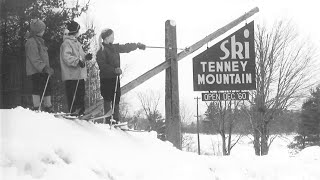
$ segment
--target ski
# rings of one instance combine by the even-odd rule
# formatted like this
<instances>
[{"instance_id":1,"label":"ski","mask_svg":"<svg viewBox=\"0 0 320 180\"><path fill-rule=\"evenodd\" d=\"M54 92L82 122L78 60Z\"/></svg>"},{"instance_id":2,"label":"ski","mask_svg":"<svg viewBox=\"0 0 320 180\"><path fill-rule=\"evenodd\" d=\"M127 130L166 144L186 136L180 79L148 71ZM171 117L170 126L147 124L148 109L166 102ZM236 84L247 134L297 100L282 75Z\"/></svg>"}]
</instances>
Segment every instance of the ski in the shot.
<instances>
[{"instance_id":1,"label":"ski","mask_svg":"<svg viewBox=\"0 0 320 180\"><path fill-rule=\"evenodd\" d=\"M60 118L66 119L69 120L77 120L94 121L103 118L110 117L110 114L108 113L102 116L96 117L89 119L85 119L81 118L84 116L73 116L69 114L71 113L60 113L58 114L54 114L55 117ZM130 129L127 127L128 123L129 122L121 122L123 123L114 124L110 125L110 128L114 127L112 128L118 129L123 131L138 132L148 132L144 130L140 130Z\"/></svg>"},{"instance_id":2,"label":"ski","mask_svg":"<svg viewBox=\"0 0 320 180\"><path fill-rule=\"evenodd\" d=\"M127 130L128 128L129 130L128 126L128 122L124 122L116 124L111 124L110 126L110 130L113 126L113 128L122 130L123 131Z\"/></svg>"},{"instance_id":3,"label":"ski","mask_svg":"<svg viewBox=\"0 0 320 180\"><path fill-rule=\"evenodd\" d=\"M79 116L75 114L69 113L57 113L53 115L58 118L63 118L73 120L77 119L81 120L92 121L94 122L96 120L109 117L112 115L112 111L111 110L105 114L101 116L94 117L95 115L100 113L93 111L89 113Z\"/></svg>"},{"instance_id":4,"label":"ski","mask_svg":"<svg viewBox=\"0 0 320 180\"><path fill-rule=\"evenodd\" d=\"M67 116L72 114L70 113L54 113L53 115L56 117Z\"/></svg>"},{"instance_id":5,"label":"ski","mask_svg":"<svg viewBox=\"0 0 320 180\"><path fill-rule=\"evenodd\" d=\"M149 131L142 130L128 129L120 129L123 131L138 132L147 132Z\"/></svg>"},{"instance_id":6,"label":"ski","mask_svg":"<svg viewBox=\"0 0 320 180\"><path fill-rule=\"evenodd\" d=\"M62 118L72 120L81 119L81 115L80 117L75 115L73 115L69 113L65 113L61 114L54 114L54 117L58 118Z\"/></svg>"},{"instance_id":7,"label":"ski","mask_svg":"<svg viewBox=\"0 0 320 180\"><path fill-rule=\"evenodd\" d=\"M103 106L101 106L101 103L103 104L103 100L102 102L99 102L95 105L92 106L85 110L84 115L83 114L82 119L90 119L94 117L100 116L101 112L103 112Z\"/></svg>"},{"instance_id":8,"label":"ski","mask_svg":"<svg viewBox=\"0 0 320 180\"><path fill-rule=\"evenodd\" d=\"M128 123L126 122L122 122L124 123L121 123L110 125L116 128L119 127L120 129L120 127L128 125Z\"/></svg>"},{"instance_id":9,"label":"ski","mask_svg":"<svg viewBox=\"0 0 320 180\"><path fill-rule=\"evenodd\" d=\"M112 111L111 110L105 114L101 116L90 118L85 118L85 116L79 119L81 119L89 121L93 121L93 122L99 119L110 117L112 116Z\"/></svg>"},{"instance_id":10,"label":"ski","mask_svg":"<svg viewBox=\"0 0 320 180\"><path fill-rule=\"evenodd\" d=\"M122 122L124 123L120 123L118 124L112 125L114 128L119 129L123 131L140 132L146 132L148 131L140 130L129 129L127 125L128 125L128 122Z\"/></svg>"}]
</instances>

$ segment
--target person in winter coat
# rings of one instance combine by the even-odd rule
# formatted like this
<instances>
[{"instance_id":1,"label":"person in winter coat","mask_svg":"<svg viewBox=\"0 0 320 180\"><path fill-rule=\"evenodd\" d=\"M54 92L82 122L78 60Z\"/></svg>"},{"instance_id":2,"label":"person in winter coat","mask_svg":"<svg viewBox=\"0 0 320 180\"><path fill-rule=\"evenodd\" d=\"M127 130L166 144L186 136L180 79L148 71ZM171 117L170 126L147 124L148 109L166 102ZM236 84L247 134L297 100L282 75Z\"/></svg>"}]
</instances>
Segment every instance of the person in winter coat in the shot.
<instances>
[{"instance_id":1,"label":"person in winter coat","mask_svg":"<svg viewBox=\"0 0 320 180\"><path fill-rule=\"evenodd\" d=\"M80 25L74 21L70 21L66 26L67 28L63 38L63 42L60 48L60 62L61 68L62 80L65 84L66 94L69 112L73 115L79 116L84 114L85 108L85 100L84 102L85 94L85 81L87 77L87 71L86 67L85 60L92 60L92 54L90 53L86 55L83 50L81 45L77 38L79 34Z\"/></svg>"},{"instance_id":2,"label":"person in winter coat","mask_svg":"<svg viewBox=\"0 0 320 180\"><path fill-rule=\"evenodd\" d=\"M115 86L117 86L113 119L117 121L114 123L119 123L119 105L121 93L120 90L120 80L119 76L123 73L120 67L120 53L128 53L138 48L143 50L147 47L140 43L115 44L113 44L114 40L114 34L113 30L109 29L103 29L99 37L99 43L100 47L96 55L96 60L98 64L100 71L100 88L101 94L104 100L104 110L105 114L107 113L111 114L114 96ZM110 124L110 117L106 119L106 123ZM116 85L117 78L118 76L118 82Z\"/></svg>"},{"instance_id":3,"label":"person in winter coat","mask_svg":"<svg viewBox=\"0 0 320 180\"><path fill-rule=\"evenodd\" d=\"M51 102L51 90L52 92L49 75L50 76L54 75L54 70L50 66L49 62L49 58L47 50L44 40L42 37L45 31L46 27L45 23L38 19L32 19L30 25L30 33L27 33L27 40L25 45L26 59L26 72L28 76L31 76L32 84L32 93L33 109L38 110L40 105L42 106L40 110L43 110L49 112L53 112L53 108ZM42 99L43 92L44 94L43 99ZM41 103L43 102L43 107Z\"/></svg>"}]
</instances>

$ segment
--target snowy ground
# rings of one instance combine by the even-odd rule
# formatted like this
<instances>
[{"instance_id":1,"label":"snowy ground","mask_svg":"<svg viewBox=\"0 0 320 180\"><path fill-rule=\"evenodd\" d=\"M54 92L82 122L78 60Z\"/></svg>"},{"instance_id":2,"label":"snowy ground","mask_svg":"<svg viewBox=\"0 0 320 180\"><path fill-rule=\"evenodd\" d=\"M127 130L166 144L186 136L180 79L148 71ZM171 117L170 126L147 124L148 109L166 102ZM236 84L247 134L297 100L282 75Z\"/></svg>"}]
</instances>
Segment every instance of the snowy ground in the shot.
<instances>
[{"instance_id":1,"label":"snowy ground","mask_svg":"<svg viewBox=\"0 0 320 180\"><path fill-rule=\"evenodd\" d=\"M270 145L269 156L295 156L296 154L292 149L288 149L287 146L292 142L295 135L275 135L271 135L272 138L276 136L271 146ZM202 155L207 155L222 156L222 143L220 135L212 135L200 134L200 149ZM238 156L251 156L255 153L253 147L253 137L250 135L246 136L241 136L240 139L232 149L230 154L234 156L240 155ZM185 142L187 142L183 150L198 153L197 142L197 134L184 134L184 136L187 136ZM238 139L239 135L232 135L232 144Z\"/></svg>"},{"instance_id":2,"label":"snowy ground","mask_svg":"<svg viewBox=\"0 0 320 180\"><path fill-rule=\"evenodd\" d=\"M303 180L320 180L320 147L311 147L292 157L286 147L287 141L278 141L270 150L270 155L261 157L254 156L252 145L248 139L244 139L233 151L229 157L206 155L199 156L195 153L178 151L169 142L163 142L157 139L155 133L123 132L119 130L110 130L107 125L95 124L87 122L58 119L47 113L38 113L19 107L12 110L0 110L1 124L0 180L29 180L33 179L48 180L135 180L230 180L239 179L243 180L252 179L274 180L278 179ZM211 140L215 136L201 136L203 153L213 154ZM213 139L214 144L218 143Z\"/></svg>"}]
</instances>

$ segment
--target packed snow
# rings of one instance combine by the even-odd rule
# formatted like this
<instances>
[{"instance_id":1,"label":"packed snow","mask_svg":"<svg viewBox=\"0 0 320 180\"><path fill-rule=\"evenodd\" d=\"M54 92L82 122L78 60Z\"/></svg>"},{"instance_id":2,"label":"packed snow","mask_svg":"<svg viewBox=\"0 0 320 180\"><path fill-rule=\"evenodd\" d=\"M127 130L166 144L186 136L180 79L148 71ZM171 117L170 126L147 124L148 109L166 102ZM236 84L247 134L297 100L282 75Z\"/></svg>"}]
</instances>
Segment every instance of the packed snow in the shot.
<instances>
[{"instance_id":1,"label":"packed snow","mask_svg":"<svg viewBox=\"0 0 320 180\"><path fill-rule=\"evenodd\" d=\"M1 123L0 176L1 180L30 180L34 179L45 180L69 180L73 179L82 180L198 180L248 180L262 179L267 180L285 179L296 180L320 180L320 146L310 147L293 156L287 148L288 140L275 142L274 146L270 150L270 154L262 157L255 156L250 140L244 138L234 148L230 156L223 156L213 153L213 145L219 141L217 136L201 135L202 154L207 154L200 156L193 152L181 151L173 147L171 143L158 140L155 132L126 132L111 128L107 125L77 120L73 121L55 117L51 114L42 112L35 112L19 107L9 110L0 110Z\"/></svg>"}]
</instances>

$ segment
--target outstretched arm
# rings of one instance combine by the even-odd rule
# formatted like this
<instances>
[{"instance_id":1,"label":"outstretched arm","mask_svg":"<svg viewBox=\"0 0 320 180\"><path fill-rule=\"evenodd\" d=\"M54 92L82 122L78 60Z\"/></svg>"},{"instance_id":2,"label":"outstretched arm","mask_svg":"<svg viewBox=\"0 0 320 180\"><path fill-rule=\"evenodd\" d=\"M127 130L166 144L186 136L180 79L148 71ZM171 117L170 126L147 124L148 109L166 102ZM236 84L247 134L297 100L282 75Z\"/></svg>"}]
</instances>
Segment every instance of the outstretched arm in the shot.
<instances>
[{"instance_id":1,"label":"outstretched arm","mask_svg":"<svg viewBox=\"0 0 320 180\"><path fill-rule=\"evenodd\" d=\"M128 53L137 49L138 47L136 43L127 43L125 44L116 44L114 45L117 52L122 53Z\"/></svg>"}]
</instances>

